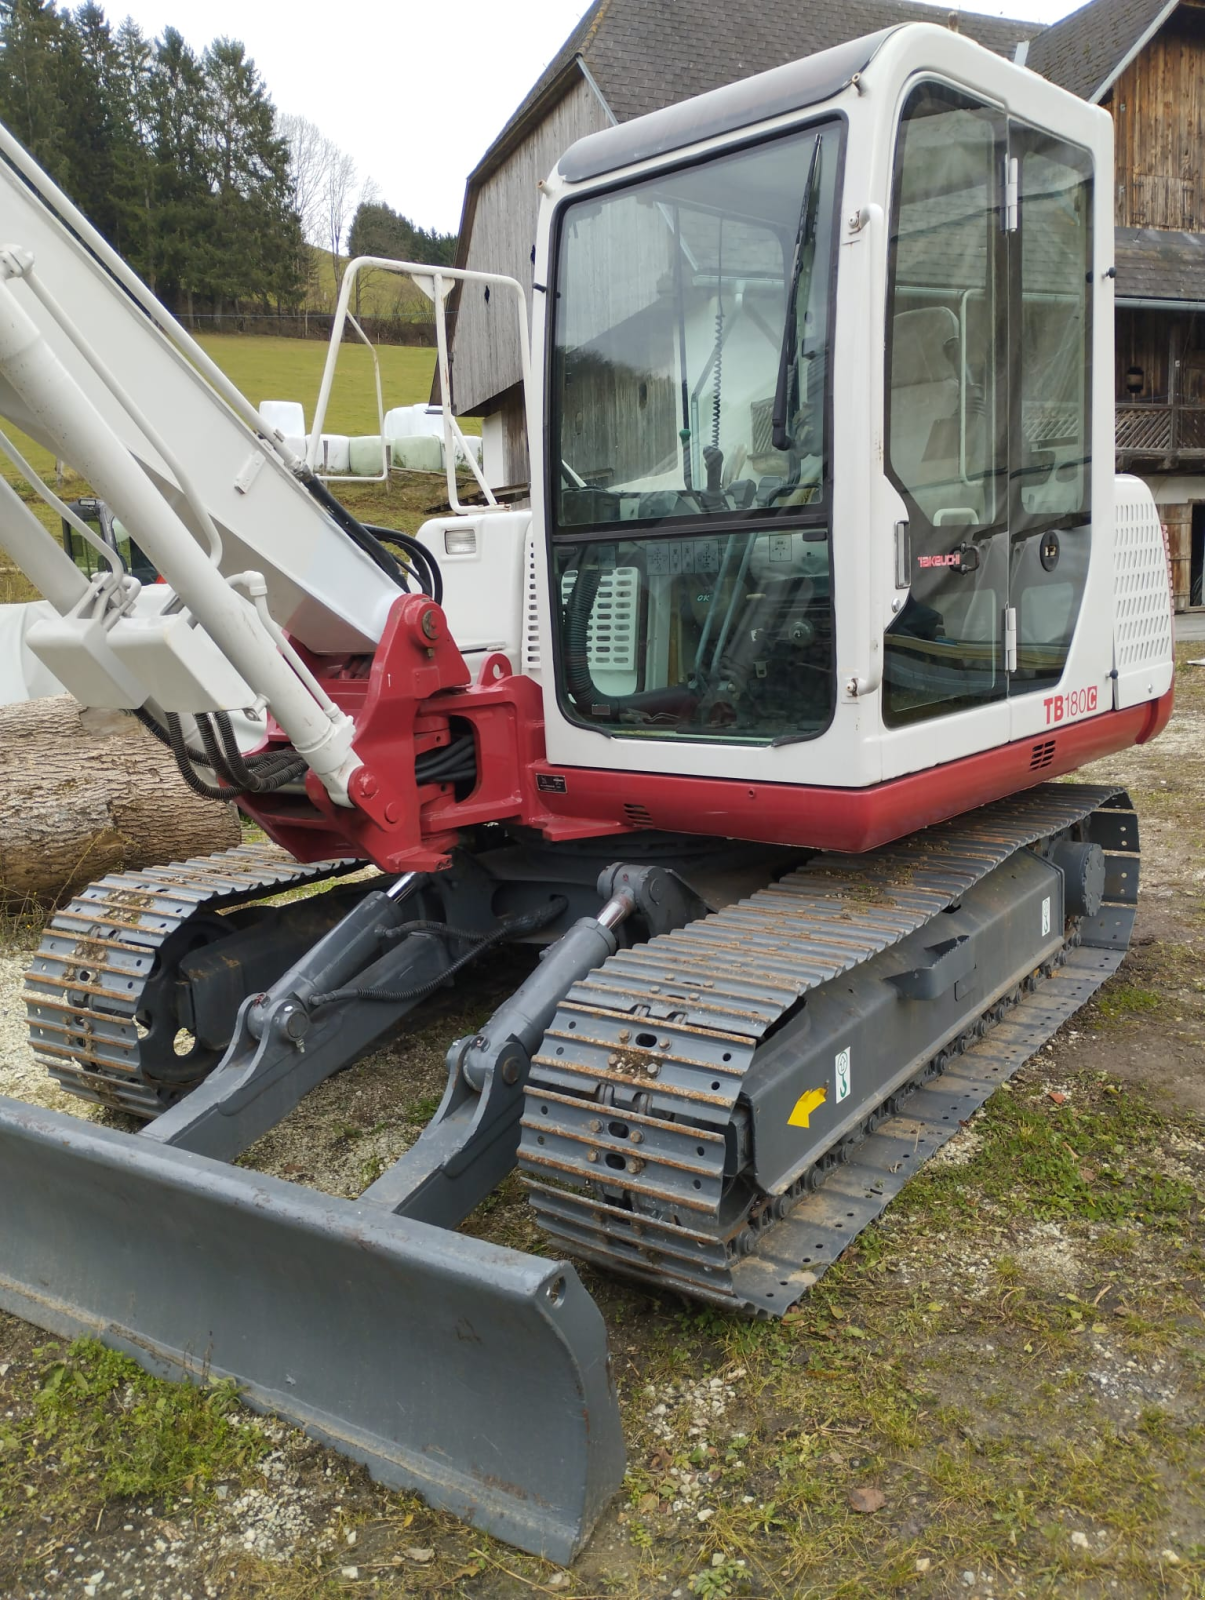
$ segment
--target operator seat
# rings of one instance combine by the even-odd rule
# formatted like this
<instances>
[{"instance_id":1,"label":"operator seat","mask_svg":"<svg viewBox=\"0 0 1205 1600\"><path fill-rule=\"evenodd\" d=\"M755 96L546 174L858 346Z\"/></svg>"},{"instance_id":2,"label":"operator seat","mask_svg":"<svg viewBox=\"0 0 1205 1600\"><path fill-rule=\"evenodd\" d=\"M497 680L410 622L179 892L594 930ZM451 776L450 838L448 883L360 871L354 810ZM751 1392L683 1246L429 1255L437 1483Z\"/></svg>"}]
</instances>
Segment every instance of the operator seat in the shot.
<instances>
[{"instance_id":1,"label":"operator seat","mask_svg":"<svg viewBox=\"0 0 1205 1600\"><path fill-rule=\"evenodd\" d=\"M959 396L959 324L954 312L945 306L930 306L899 312L893 319L890 359L890 459L895 472L933 522L951 499L947 487L965 504L965 486L960 485L958 412Z\"/></svg>"}]
</instances>

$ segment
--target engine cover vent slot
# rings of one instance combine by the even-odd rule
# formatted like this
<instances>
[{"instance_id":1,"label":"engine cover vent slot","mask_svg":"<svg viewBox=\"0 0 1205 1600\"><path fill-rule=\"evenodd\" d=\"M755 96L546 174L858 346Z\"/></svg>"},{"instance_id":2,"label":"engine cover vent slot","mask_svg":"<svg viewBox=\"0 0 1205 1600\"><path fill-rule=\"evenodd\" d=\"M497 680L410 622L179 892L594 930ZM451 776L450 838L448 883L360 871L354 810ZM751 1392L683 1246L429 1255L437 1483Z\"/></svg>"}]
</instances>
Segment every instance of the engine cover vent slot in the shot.
<instances>
[{"instance_id":1,"label":"engine cover vent slot","mask_svg":"<svg viewBox=\"0 0 1205 1600\"><path fill-rule=\"evenodd\" d=\"M629 802L624 804L623 808L626 820L633 826L639 828L653 828L653 821L649 812L643 805Z\"/></svg>"},{"instance_id":2,"label":"engine cover vent slot","mask_svg":"<svg viewBox=\"0 0 1205 1600\"><path fill-rule=\"evenodd\" d=\"M1034 744L1032 748L1030 767L1031 771L1041 770L1051 765L1054 759L1056 750L1056 741L1052 739Z\"/></svg>"},{"instance_id":3,"label":"engine cover vent slot","mask_svg":"<svg viewBox=\"0 0 1205 1600\"><path fill-rule=\"evenodd\" d=\"M526 600L523 624L522 653L524 671L530 674L538 674L541 662L539 630L539 605L534 532L529 529L526 539L525 563L526 573Z\"/></svg>"}]
</instances>

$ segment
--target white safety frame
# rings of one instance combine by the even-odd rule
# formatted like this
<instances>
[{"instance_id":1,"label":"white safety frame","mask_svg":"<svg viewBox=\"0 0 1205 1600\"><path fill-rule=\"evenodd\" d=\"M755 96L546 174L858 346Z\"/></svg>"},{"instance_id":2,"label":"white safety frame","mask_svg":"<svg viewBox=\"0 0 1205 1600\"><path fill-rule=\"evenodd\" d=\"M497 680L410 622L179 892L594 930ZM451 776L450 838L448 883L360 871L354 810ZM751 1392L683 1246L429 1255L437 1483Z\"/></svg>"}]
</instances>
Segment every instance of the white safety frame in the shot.
<instances>
[{"instance_id":1,"label":"white safety frame","mask_svg":"<svg viewBox=\"0 0 1205 1600\"><path fill-rule=\"evenodd\" d=\"M360 274L367 270L380 270L408 277L434 303L444 449L444 461L449 504L455 515L505 510L491 490L451 409L451 389L445 302L456 283L476 283L505 290L514 296L519 321L521 374L525 397L530 389L530 338L526 297L522 286L511 276L368 256L353 258L344 272L307 451L308 466L317 473L318 452L345 327L350 323L357 336L369 347L374 364L381 461L381 472L370 476L319 474L325 482L385 482L390 475L389 447L384 435L384 410L379 362L374 348L350 310L353 287ZM486 501L484 506L464 507L458 499L456 479L457 445L468 464Z\"/></svg>"}]
</instances>

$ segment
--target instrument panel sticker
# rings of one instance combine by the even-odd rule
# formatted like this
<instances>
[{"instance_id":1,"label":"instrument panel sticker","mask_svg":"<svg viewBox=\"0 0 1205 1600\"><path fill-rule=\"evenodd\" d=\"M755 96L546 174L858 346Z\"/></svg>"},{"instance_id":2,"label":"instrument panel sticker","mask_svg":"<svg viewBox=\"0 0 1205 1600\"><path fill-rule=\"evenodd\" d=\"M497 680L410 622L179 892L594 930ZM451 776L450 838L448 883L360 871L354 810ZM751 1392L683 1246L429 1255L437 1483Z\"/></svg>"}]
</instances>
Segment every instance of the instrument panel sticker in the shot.
<instances>
[{"instance_id":1,"label":"instrument panel sticker","mask_svg":"<svg viewBox=\"0 0 1205 1600\"><path fill-rule=\"evenodd\" d=\"M849 1096L851 1089L851 1051L848 1047L835 1056L835 1079L836 1085L835 1100L839 1103Z\"/></svg>"},{"instance_id":2,"label":"instrument panel sticker","mask_svg":"<svg viewBox=\"0 0 1205 1600\"><path fill-rule=\"evenodd\" d=\"M795 1104L788 1119L788 1125L806 1128L810 1127L810 1117L827 1099L827 1085L806 1091L801 1095Z\"/></svg>"},{"instance_id":3,"label":"instrument panel sticker","mask_svg":"<svg viewBox=\"0 0 1205 1600\"><path fill-rule=\"evenodd\" d=\"M678 576L684 574L709 574L719 571L719 541L707 539L695 540L651 541L643 545L647 576Z\"/></svg>"}]
</instances>

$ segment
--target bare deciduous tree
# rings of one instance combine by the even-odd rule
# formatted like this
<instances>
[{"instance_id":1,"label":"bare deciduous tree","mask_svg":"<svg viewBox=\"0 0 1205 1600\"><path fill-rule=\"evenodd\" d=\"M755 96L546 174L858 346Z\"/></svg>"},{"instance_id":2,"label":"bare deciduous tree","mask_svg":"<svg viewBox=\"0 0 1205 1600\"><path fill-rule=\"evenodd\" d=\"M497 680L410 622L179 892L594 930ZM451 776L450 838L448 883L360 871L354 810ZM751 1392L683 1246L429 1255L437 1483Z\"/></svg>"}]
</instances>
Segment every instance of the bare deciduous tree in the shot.
<instances>
[{"instance_id":1,"label":"bare deciduous tree","mask_svg":"<svg viewBox=\"0 0 1205 1600\"><path fill-rule=\"evenodd\" d=\"M336 292L340 286L343 273L342 251L351 219L360 200L375 195L375 185L371 179L366 180L358 201L356 191L358 173L354 159L341 149L310 120L294 113L279 116L278 126L289 145L295 207L300 216L307 241L331 252Z\"/></svg>"},{"instance_id":2,"label":"bare deciduous tree","mask_svg":"<svg viewBox=\"0 0 1205 1600\"><path fill-rule=\"evenodd\" d=\"M353 195L357 177L355 161L348 155L332 146L326 168L324 188L328 241L333 260L336 288L341 285L343 269L341 257L341 245L354 209Z\"/></svg>"},{"instance_id":3,"label":"bare deciduous tree","mask_svg":"<svg viewBox=\"0 0 1205 1600\"><path fill-rule=\"evenodd\" d=\"M310 244L325 243L326 228L325 175L333 146L317 126L307 118L294 114L284 114L277 117L277 127L281 136L287 140L290 151L290 168L293 185L294 203L301 220L304 234Z\"/></svg>"}]
</instances>

